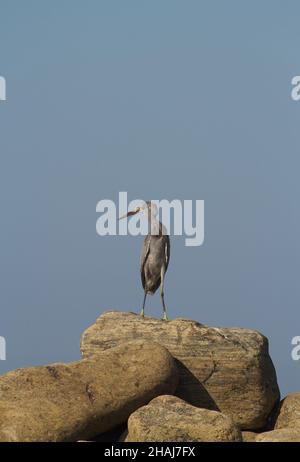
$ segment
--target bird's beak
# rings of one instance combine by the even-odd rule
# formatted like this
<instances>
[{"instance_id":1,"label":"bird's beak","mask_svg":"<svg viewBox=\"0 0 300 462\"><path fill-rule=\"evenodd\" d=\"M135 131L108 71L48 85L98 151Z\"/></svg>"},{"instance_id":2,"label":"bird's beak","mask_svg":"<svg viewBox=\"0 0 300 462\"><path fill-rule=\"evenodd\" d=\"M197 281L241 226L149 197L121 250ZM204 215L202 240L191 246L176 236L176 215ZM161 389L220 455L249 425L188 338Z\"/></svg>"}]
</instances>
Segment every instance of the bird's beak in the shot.
<instances>
[{"instance_id":1,"label":"bird's beak","mask_svg":"<svg viewBox=\"0 0 300 462\"><path fill-rule=\"evenodd\" d=\"M138 213L139 211L140 210L136 210L134 211L130 211L126 214L121 216L120 218L119 216L119 220L132 216Z\"/></svg>"}]
</instances>

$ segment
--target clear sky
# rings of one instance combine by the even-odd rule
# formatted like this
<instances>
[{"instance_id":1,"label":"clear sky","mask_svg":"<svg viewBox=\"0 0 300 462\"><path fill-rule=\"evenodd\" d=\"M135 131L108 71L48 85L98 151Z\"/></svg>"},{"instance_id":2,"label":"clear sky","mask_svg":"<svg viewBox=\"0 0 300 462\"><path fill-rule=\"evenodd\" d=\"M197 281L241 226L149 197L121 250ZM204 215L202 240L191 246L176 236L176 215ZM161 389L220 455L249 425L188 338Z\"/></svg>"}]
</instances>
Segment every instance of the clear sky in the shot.
<instances>
[{"instance_id":1,"label":"clear sky","mask_svg":"<svg viewBox=\"0 0 300 462\"><path fill-rule=\"evenodd\" d=\"M173 237L171 262L167 276L165 294L170 316L191 318L213 326L237 326L256 329L268 336L282 394L299 389L300 362L291 360L291 338L300 334L299 283L300 246L299 187L300 154L299 149L300 104L290 98L292 76L300 74L300 5L298 1L184 0L101 0L50 0L0 0L0 74L7 80L7 102L0 102L0 201L1 223L0 292L0 334L7 339L7 361L0 361L0 373L19 367L79 358L79 335L106 309L139 311L143 296L139 273L139 256L143 237L98 237L95 230L97 201L104 198L116 200L120 191L128 191L129 199L203 199L205 203L205 241L202 247L185 247L183 237ZM147 314L161 316L160 299L158 295L148 301Z\"/></svg>"}]
</instances>

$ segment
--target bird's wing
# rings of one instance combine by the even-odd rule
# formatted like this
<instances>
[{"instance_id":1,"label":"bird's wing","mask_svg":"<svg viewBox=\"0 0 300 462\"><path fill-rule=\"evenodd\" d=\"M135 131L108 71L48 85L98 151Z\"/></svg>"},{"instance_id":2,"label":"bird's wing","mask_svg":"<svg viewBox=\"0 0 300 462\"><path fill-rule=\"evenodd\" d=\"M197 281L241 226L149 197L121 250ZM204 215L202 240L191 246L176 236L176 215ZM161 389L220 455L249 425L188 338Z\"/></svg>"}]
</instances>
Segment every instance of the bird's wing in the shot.
<instances>
[{"instance_id":1,"label":"bird's wing","mask_svg":"<svg viewBox=\"0 0 300 462\"><path fill-rule=\"evenodd\" d=\"M150 250L151 234L147 235L144 241L144 242L141 255L141 263L140 270L143 288L145 289L145 279L144 266L148 256Z\"/></svg>"},{"instance_id":2,"label":"bird's wing","mask_svg":"<svg viewBox=\"0 0 300 462\"><path fill-rule=\"evenodd\" d=\"M169 236L166 236L165 251L166 271L167 269L169 264L170 256L170 240Z\"/></svg>"}]
</instances>

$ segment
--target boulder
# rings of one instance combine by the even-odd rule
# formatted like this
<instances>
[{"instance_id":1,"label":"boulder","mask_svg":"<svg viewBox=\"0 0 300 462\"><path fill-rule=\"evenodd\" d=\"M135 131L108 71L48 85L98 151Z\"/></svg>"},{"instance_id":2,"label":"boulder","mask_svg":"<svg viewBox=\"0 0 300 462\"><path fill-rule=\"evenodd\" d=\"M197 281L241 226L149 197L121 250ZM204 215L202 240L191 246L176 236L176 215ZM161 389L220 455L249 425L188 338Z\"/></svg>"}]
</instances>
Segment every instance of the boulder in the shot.
<instances>
[{"instance_id":1,"label":"boulder","mask_svg":"<svg viewBox=\"0 0 300 462\"><path fill-rule=\"evenodd\" d=\"M262 433L257 436L256 441L257 442L300 442L300 429L282 428L284 429L280 429Z\"/></svg>"},{"instance_id":2,"label":"boulder","mask_svg":"<svg viewBox=\"0 0 300 462\"><path fill-rule=\"evenodd\" d=\"M275 429L291 428L292 429L297 428L300 430L300 392L290 394L285 398L282 401L279 406L275 420Z\"/></svg>"},{"instance_id":3,"label":"boulder","mask_svg":"<svg viewBox=\"0 0 300 462\"><path fill-rule=\"evenodd\" d=\"M242 441L241 433L230 418L219 412L195 407L176 397L172 396L159 396L151 401L149 404L140 408L131 415L128 420L128 434L125 440L127 442L229 442Z\"/></svg>"},{"instance_id":4,"label":"boulder","mask_svg":"<svg viewBox=\"0 0 300 462\"><path fill-rule=\"evenodd\" d=\"M279 399L279 393L274 366L269 355L267 339L257 331L238 328L223 328L219 329L206 326L195 321L181 318L170 321L163 321L148 317L144 318L133 313L110 311L101 315L96 322L83 333L81 341L81 349L83 357L87 358L99 351L103 351L132 339L142 339L155 341L166 347L177 360L180 372L180 382L176 395L188 402L198 407L220 411L231 417L242 429L249 430L261 429L265 426L268 416L275 404Z\"/></svg>"},{"instance_id":5,"label":"boulder","mask_svg":"<svg viewBox=\"0 0 300 462\"><path fill-rule=\"evenodd\" d=\"M133 341L99 353L92 358L68 364L54 364L47 366L19 369L0 377L0 441L16 442L67 441L88 440L125 422L131 413L160 394L175 392L178 380L178 373L174 359L164 347L152 342L142 341Z\"/></svg>"}]
</instances>

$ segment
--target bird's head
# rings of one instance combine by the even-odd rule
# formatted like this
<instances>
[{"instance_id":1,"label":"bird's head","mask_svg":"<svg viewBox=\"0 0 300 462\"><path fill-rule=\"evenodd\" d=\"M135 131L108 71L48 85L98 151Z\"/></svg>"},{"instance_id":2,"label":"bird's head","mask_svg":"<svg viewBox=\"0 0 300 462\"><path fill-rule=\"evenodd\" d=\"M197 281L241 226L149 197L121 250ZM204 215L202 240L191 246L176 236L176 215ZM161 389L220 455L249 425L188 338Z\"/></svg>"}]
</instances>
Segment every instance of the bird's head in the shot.
<instances>
[{"instance_id":1,"label":"bird's head","mask_svg":"<svg viewBox=\"0 0 300 462\"><path fill-rule=\"evenodd\" d=\"M141 204L131 211L129 211L125 214L120 217L119 220L135 215L142 212L146 211L150 213L150 215L156 215L157 211L157 208L155 204L154 205L151 201L147 201L142 203Z\"/></svg>"},{"instance_id":2,"label":"bird's head","mask_svg":"<svg viewBox=\"0 0 300 462\"><path fill-rule=\"evenodd\" d=\"M127 218L131 216L135 215L145 210L145 206L144 204L140 204L142 205L136 207L136 208L131 211L129 211L125 214L120 217L119 216L119 220L124 219L122 218Z\"/></svg>"}]
</instances>

